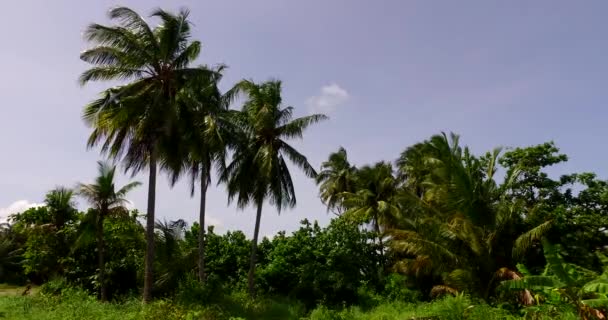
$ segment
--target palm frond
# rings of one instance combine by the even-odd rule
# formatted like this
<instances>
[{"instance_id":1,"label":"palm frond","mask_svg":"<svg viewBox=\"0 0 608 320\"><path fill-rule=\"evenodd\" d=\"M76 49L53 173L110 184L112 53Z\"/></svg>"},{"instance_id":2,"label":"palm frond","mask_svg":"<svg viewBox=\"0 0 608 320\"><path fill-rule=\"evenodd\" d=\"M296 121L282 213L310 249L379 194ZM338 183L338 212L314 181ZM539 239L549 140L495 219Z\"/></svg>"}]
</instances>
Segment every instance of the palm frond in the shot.
<instances>
[{"instance_id":1,"label":"palm frond","mask_svg":"<svg viewBox=\"0 0 608 320\"><path fill-rule=\"evenodd\" d=\"M565 284L554 277L548 276L527 276L521 279L513 280L507 280L500 283L499 290L510 290L514 291L527 290L541 290L546 288L550 289L563 287Z\"/></svg>"},{"instance_id":2,"label":"palm frond","mask_svg":"<svg viewBox=\"0 0 608 320\"><path fill-rule=\"evenodd\" d=\"M446 295L456 295L458 294L458 290L454 288L444 285L436 285L431 289L430 296L434 298L435 298Z\"/></svg>"},{"instance_id":3,"label":"palm frond","mask_svg":"<svg viewBox=\"0 0 608 320\"><path fill-rule=\"evenodd\" d=\"M523 234L518 237L515 242L513 250L513 257L516 259L520 259L528 250L533 244L540 241L547 233L553 226L553 221L549 220L537 226Z\"/></svg>"},{"instance_id":4,"label":"palm frond","mask_svg":"<svg viewBox=\"0 0 608 320\"><path fill-rule=\"evenodd\" d=\"M297 166L302 169L307 176L311 178L315 178L317 174L316 170L311 166L306 157L299 152L294 148L285 142L281 142L280 146L280 150L287 155L288 158Z\"/></svg>"},{"instance_id":5,"label":"palm frond","mask_svg":"<svg viewBox=\"0 0 608 320\"><path fill-rule=\"evenodd\" d=\"M157 44L153 32L150 28L147 22L138 14L133 10L127 7L115 7L109 10L108 15L110 19L118 20L121 25L125 28L129 30L133 30L135 34L137 34L146 44L157 48Z\"/></svg>"},{"instance_id":6,"label":"palm frond","mask_svg":"<svg viewBox=\"0 0 608 320\"><path fill-rule=\"evenodd\" d=\"M110 27L97 24L90 24L84 32L84 36L86 40L93 43L98 46L114 48L133 57L138 56L140 57L132 59L144 59L148 60L153 59L153 52L147 48L145 43L141 41L141 37L135 34L128 29L120 27Z\"/></svg>"},{"instance_id":7,"label":"palm frond","mask_svg":"<svg viewBox=\"0 0 608 320\"><path fill-rule=\"evenodd\" d=\"M457 289L459 291L470 291L469 289L474 286L476 281L476 277L472 274L471 270L463 269L455 269L444 276L444 284L451 288Z\"/></svg>"},{"instance_id":8,"label":"palm frond","mask_svg":"<svg viewBox=\"0 0 608 320\"><path fill-rule=\"evenodd\" d=\"M96 81L103 80L101 81L118 80L132 80L141 78L145 74L144 70L122 67L103 66L91 68L82 73L79 79L79 82L84 85L88 82L92 81Z\"/></svg>"},{"instance_id":9,"label":"palm frond","mask_svg":"<svg viewBox=\"0 0 608 320\"><path fill-rule=\"evenodd\" d=\"M595 308L604 308L608 307L608 298L600 298L596 299L587 299L582 301L583 303L584 304L590 307Z\"/></svg>"},{"instance_id":10,"label":"palm frond","mask_svg":"<svg viewBox=\"0 0 608 320\"><path fill-rule=\"evenodd\" d=\"M199 56L201 49L201 43L198 41L192 41L178 56L173 59L173 65L178 68L184 68L186 67Z\"/></svg>"},{"instance_id":11,"label":"palm frond","mask_svg":"<svg viewBox=\"0 0 608 320\"><path fill-rule=\"evenodd\" d=\"M394 241L391 245L393 249L397 251L414 255L423 255L431 257L434 259L443 260L445 264L457 265L460 262L458 256L440 244L421 238L408 238L410 239Z\"/></svg>"},{"instance_id":12,"label":"palm frond","mask_svg":"<svg viewBox=\"0 0 608 320\"><path fill-rule=\"evenodd\" d=\"M608 295L608 279L602 278L598 278L598 279L591 281L587 283L583 286L583 290L586 292L590 292L597 293L605 295Z\"/></svg>"},{"instance_id":13,"label":"palm frond","mask_svg":"<svg viewBox=\"0 0 608 320\"><path fill-rule=\"evenodd\" d=\"M303 131L311 125L328 119L328 117L324 115L320 114L314 114L316 115L311 115L292 120L276 129L281 133L281 135L287 138L302 138Z\"/></svg>"}]
</instances>

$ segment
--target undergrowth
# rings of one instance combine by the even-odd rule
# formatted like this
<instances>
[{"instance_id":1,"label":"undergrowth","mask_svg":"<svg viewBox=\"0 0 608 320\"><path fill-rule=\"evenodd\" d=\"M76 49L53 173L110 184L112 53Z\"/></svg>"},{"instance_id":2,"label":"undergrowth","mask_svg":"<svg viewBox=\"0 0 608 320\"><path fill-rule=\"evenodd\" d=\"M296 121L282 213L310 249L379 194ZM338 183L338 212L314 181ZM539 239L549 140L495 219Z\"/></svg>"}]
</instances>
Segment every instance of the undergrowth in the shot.
<instances>
[{"instance_id":1,"label":"undergrowth","mask_svg":"<svg viewBox=\"0 0 608 320\"><path fill-rule=\"evenodd\" d=\"M122 302L100 303L96 298L81 290L73 288L65 288L58 294L51 294L44 290L32 296L8 296L0 297L0 319L97 320L109 320L113 319L130 320L148 319L153 320L236 320L245 319L310 320L386 320L409 319L433 319L450 320L473 319L493 320L504 319L577 319L575 313L565 309L556 314L554 310L545 312L535 309L523 310L521 314L514 315L505 310L480 303L476 304L466 295L451 296L431 302L413 302L390 301L379 302L376 306L365 308L355 306L332 309L320 306L311 311L307 312L301 303L287 299L262 297L251 300L245 292L237 291L210 297L208 292L192 292L171 299L157 300L145 306L138 299L132 298L126 299ZM195 301L197 296L203 298L206 294L209 301Z\"/></svg>"}]
</instances>

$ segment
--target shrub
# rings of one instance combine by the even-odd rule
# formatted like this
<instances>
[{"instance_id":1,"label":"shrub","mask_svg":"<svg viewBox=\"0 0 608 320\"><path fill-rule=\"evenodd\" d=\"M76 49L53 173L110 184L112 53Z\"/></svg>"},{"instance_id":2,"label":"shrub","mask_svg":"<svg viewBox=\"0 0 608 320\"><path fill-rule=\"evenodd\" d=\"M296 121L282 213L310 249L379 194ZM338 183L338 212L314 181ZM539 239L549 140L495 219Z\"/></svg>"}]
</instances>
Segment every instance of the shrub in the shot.
<instances>
[{"instance_id":1,"label":"shrub","mask_svg":"<svg viewBox=\"0 0 608 320\"><path fill-rule=\"evenodd\" d=\"M223 298L224 294L224 290L219 279L213 274L208 277L204 285L200 283L197 277L193 274L189 274L179 282L179 286L176 295L176 301L185 305L199 305L203 302L207 303L220 302Z\"/></svg>"},{"instance_id":2,"label":"shrub","mask_svg":"<svg viewBox=\"0 0 608 320\"><path fill-rule=\"evenodd\" d=\"M392 301L398 301L412 303L420 301L421 297L420 291L412 290L406 287L406 277L399 274L393 273L386 277L385 281L384 292L384 296L388 299Z\"/></svg>"},{"instance_id":3,"label":"shrub","mask_svg":"<svg viewBox=\"0 0 608 320\"><path fill-rule=\"evenodd\" d=\"M71 288L71 285L63 278L54 278L49 281L43 284L40 288L40 293L44 295L60 295L66 289Z\"/></svg>"}]
</instances>

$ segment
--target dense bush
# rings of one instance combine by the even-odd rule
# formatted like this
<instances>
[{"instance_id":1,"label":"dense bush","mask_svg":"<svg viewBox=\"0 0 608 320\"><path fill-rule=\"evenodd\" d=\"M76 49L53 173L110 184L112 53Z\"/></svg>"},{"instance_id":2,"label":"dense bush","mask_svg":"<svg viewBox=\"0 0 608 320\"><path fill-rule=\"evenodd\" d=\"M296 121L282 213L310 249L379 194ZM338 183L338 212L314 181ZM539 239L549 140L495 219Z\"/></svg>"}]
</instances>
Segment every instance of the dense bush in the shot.
<instances>
[{"instance_id":1,"label":"dense bush","mask_svg":"<svg viewBox=\"0 0 608 320\"><path fill-rule=\"evenodd\" d=\"M395 301L408 303L412 303L420 301L423 298L420 291L414 289L408 288L407 283L407 277L396 273L392 273L387 276L384 280L384 285L383 296L387 299L391 301Z\"/></svg>"},{"instance_id":2,"label":"dense bush","mask_svg":"<svg viewBox=\"0 0 608 320\"><path fill-rule=\"evenodd\" d=\"M302 221L302 226L289 237L282 233L273 238L270 244L271 250L268 256L268 262L260 267L260 276L264 291L270 294L292 297L304 302L309 307L319 303L330 305L352 304L358 300L357 290L364 283L373 290L379 288L380 280L378 276L381 267L377 249L372 243L373 233L359 230L357 226L338 219L333 221L327 228L322 228L316 223L312 224L306 220Z\"/></svg>"}]
</instances>

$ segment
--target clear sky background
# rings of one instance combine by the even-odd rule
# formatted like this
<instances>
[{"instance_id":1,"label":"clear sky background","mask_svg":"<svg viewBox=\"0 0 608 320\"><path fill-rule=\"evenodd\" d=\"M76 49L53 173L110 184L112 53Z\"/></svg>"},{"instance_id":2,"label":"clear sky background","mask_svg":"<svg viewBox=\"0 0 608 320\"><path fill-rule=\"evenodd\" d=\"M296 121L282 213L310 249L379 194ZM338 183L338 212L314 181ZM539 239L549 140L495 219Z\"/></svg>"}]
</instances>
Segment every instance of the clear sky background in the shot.
<instances>
[{"instance_id":1,"label":"clear sky background","mask_svg":"<svg viewBox=\"0 0 608 320\"><path fill-rule=\"evenodd\" d=\"M103 83L80 88L76 79L86 67L77 56L86 46L81 33L89 22L107 23L106 10L114 5L127 5L147 16L157 6L173 11L183 6L190 8L195 38L203 42L200 63L229 65L223 84L226 88L243 77L260 81L279 77L284 83L284 102L295 107L298 116L321 110L332 119L309 129L303 141L294 143L316 168L336 148L343 145L356 165L394 159L407 146L441 131L459 132L462 142L479 154L496 146L523 146L554 140L571 161L552 169L553 174L595 170L602 178L608 177L608 104L608 1L572 1L399 1L308 0L304 1L188 1L44 1L4 1L0 19L0 217L43 201L45 192L57 185L73 186L77 182L92 182L100 156L96 149L87 151L85 143L90 131L81 120L82 107L104 88ZM317 196L317 186L294 169L298 207L277 214L275 209L266 206L261 227L262 236L296 228L303 217L327 222L330 218ZM196 220L199 200L190 197L186 181L170 189L165 177L158 180L157 211L158 218ZM233 206L228 207L223 185L209 190L207 212L219 230L240 229L252 234L254 209L238 210ZM146 174L135 177L145 184L130 195L135 207L144 212L146 201Z\"/></svg>"}]
</instances>

